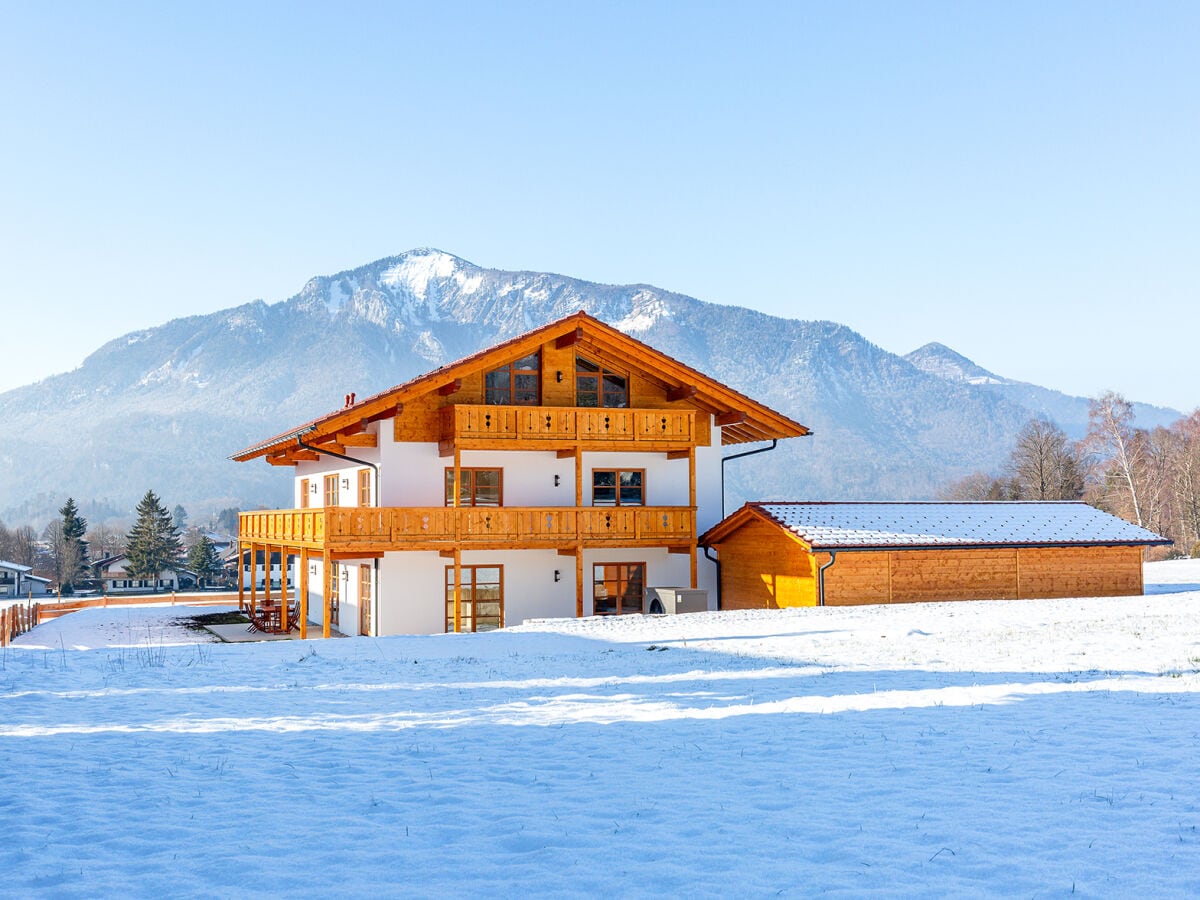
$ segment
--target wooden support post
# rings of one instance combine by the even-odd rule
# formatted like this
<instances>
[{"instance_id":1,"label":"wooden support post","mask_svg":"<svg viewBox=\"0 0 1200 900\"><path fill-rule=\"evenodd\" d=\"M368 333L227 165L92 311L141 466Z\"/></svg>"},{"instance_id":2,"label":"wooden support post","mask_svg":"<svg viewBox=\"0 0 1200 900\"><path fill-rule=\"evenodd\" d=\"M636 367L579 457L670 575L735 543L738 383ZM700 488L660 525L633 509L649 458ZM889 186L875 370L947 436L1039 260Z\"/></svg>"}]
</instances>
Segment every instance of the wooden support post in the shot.
<instances>
[{"instance_id":1,"label":"wooden support post","mask_svg":"<svg viewBox=\"0 0 1200 900\"><path fill-rule=\"evenodd\" d=\"M289 556L287 546L280 546L281 561L281 586L280 609L280 622L283 633L287 634L289 630L288 611L288 595L287 584L289 573Z\"/></svg>"},{"instance_id":2,"label":"wooden support post","mask_svg":"<svg viewBox=\"0 0 1200 900\"><path fill-rule=\"evenodd\" d=\"M238 545L237 565L238 593L238 605L239 611L245 611L244 568L244 546L239 538ZM107 599L108 587L108 582L104 580L103 584L105 600Z\"/></svg>"},{"instance_id":3,"label":"wooden support post","mask_svg":"<svg viewBox=\"0 0 1200 900\"><path fill-rule=\"evenodd\" d=\"M335 580L336 574L333 570L333 566L329 550L327 546L323 550L323 617L322 634L323 638L331 638L331 593L336 584Z\"/></svg>"},{"instance_id":4,"label":"wooden support post","mask_svg":"<svg viewBox=\"0 0 1200 900\"><path fill-rule=\"evenodd\" d=\"M692 528L690 554L690 587L695 590L698 586L697 536L696 507L697 500L696 491L696 451L693 445L688 452L689 480L689 503L692 519Z\"/></svg>"},{"instance_id":5,"label":"wooden support post","mask_svg":"<svg viewBox=\"0 0 1200 900\"><path fill-rule=\"evenodd\" d=\"M299 608L300 638L307 639L308 606L309 593L308 570L308 548L300 548Z\"/></svg>"},{"instance_id":6,"label":"wooden support post","mask_svg":"<svg viewBox=\"0 0 1200 900\"><path fill-rule=\"evenodd\" d=\"M461 551L456 547L454 551L454 595L453 599L454 613L454 633L461 633L462 605L462 580ZM456 467L456 483L457 481L457 465Z\"/></svg>"},{"instance_id":7,"label":"wooden support post","mask_svg":"<svg viewBox=\"0 0 1200 900\"><path fill-rule=\"evenodd\" d=\"M582 545L578 545L575 551L576 607L576 618L582 618L584 614L584 572L583 549Z\"/></svg>"},{"instance_id":8,"label":"wooden support post","mask_svg":"<svg viewBox=\"0 0 1200 900\"><path fill-rule=\"evenodd\" d=\"M271 582L271 558L272 552L271 545L267 544L264 548L264 605L269 607L272 603Z\"/></svg>"},{"instance_id":9,"label":"wooden support post","mask_svg":"<svg viewBox=\"0 0 1200 900\"><path fill-rule=\"evenodd\" d=\"M250 613L251 617L257 616L257 545L252 541L250 544L250 552L249 556L250 568L251 591L250 602Z\"/></svg>"},{"instance_id":10,"label":"wooden support post","mask_svg":"<svg viewBox=\"0 0 1200 900\"><path fill-rule=\"evenodd\" d=\"M453 490L452 505L454 509L454 531L456 548L461 540L461 515L459 511L461 491L461 452L456 444L453 456ZM456 552L456 567L458 557Z\"/></svg>"}]
</instances>

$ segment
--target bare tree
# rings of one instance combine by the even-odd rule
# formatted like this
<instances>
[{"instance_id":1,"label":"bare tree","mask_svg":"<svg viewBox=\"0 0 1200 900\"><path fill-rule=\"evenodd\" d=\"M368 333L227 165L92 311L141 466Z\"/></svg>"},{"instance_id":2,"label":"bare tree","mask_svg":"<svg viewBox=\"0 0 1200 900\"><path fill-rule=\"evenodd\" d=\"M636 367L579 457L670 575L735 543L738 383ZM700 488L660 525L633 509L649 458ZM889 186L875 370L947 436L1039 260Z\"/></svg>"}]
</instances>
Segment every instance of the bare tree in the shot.
<instances>
[{"instance_id":1,"label":"bare tree","mask_svg":"<svg viewBox=\"0 0 1200 900\"><path fill-rule=\"evenodd\" d=\"M31 525L23 525L11 531L12 539L9 561L28 566L33 567L37 558L36 533Z\"/></svg>"},{"instance_id":2,"label":"bare tree","mask_svg":"<svg viewBox=\"0 0 1200 900\"><path fill-rule=\"evenodd\" d=\"M1121 484L1121 491L1126 494L1130 516L1140 527L1143 523L1142 505L1138 490L1138 482L1145 452L1144 442L1137 439L1138 430L1134 428L1132 404L1116 392L1109 391L1090 401L1088 433L1085 442L1094 459L1093 473L1101 499L1108 499L1114 482Z\"/></svg>"},{"instance_id":3,"label":"bare tree","mask_svg":"<svg viewBox=\"0 0 1200 900\"><path fill-rule=\"evenodd\" d=\"M88 541L93 551L92 556L97 559L109 557L124 552L125 534L122 528L109 524L100 524L92 527L88 534Z\"/></svg>"},{"instance_id":4,"label":"bare tree","mask_svg":"<svg viewBox=\"0 0 1200 900\"><path fill-rule=\"evenodd\" d=\"M1019 499L1034 500L1078 500L1083 494L1083 467L1078 449L1058 426L1044 418L1037 417L1028 421L1018 434L1007 468Z\"/></svg>"},{"instance_id":5,"label":"bare tree","mask_svg":"<svg viewBox=\"0 0 1200 900\"><path fill-rule=\"evenodd\" d=\"M950 501L989 501L1018 499L1015 485L1011 479L999 478L984 472L975 472L952 483L939 491L938 499Z\"/></svg>"}]
</instances>

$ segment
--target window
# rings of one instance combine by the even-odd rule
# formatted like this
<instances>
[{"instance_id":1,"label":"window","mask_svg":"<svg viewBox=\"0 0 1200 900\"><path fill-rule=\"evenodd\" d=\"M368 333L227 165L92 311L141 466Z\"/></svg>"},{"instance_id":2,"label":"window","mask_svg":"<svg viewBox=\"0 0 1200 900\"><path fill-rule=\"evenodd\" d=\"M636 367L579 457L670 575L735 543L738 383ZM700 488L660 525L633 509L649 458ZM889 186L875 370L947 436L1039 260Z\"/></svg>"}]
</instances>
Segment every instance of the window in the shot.
<instances>
[{"instance_id":1,"label":"window","mask_svg":"<svg viewBox=\"0 0 1200 900\"><path fill-rule=\"evenodd\" d=\"M371 471L368 469L360 469L358 472L358 506L363 508L372 506L371 499Z\"/></svg>"},{"instance_id":2,"label":"window","mask_svg":"<svg viewBox=\"0 0 1200 900\"><path fill-rule=\"evenodd\" d=\"M324 476L325 507L339 506L339 493L338 476L335 474Z\"/></svg>"},{"instance_id":3,"label":"window","mask_svg":"<svg viewBox=\"0 0 1200 900\"><path fill-rule=\"evenodd\" d=\"M576 405L580 407L594 407L623 408L628 407L628 380L626 376L612 372L577 355L576 360Z\"/></svg>"},{"instance_id":4,"label":"window","mask_svg":"<svg viewBox=\"0 0 1200 900\"><path fill-rule=\"evenodd\" d=\"M339 570L341 566L336 563L331 563L326 574L326 601L328 605L330 622L334 626L339 625L340 607Z\"/></svg>"},{"instance_id":5,"label":"window","mask_svg":"<svg viewBox=\"0 0 1200 900\"><path fill-rule=\"evenodd\" d=\"M593 506L644 506L644 485L645 479L644 470L593 470L593 481L592 502Z\"/></svg>"},{"instance_id":6,"label":"window","mask_svg":"<svg viewBox=\"0 0 1200 900\"><path fill-rule=\"evenodd\" d=\"M462 579L461 592L461 632L477 632L497 629L503 627L503 566L461 566ZM454 632L454 587L455 567L446 566L446 632Z\"/></svg>"},{"instance_id":7,"label":"window","mask_svg":"<svg viewBox=\"0 0 1200 900\"><path fill-rule=\"evenodd\" d=\"M497 507L502 505L502 477L500 469L460 468L460 488L459 505L464 507L475 506ZM454 480L454 468L446 468L445 473L445 505L453 506Z\"/></svg>"},{"instance_id":8,"label":"window","mask_svg":"<svg viewBox=\"0 0 1200 900\"><path fill-rule=\"evenodd\" d=\"M593 568L593 612L597 615L616 615L642 612L645 581L645 563L615 563L595 564Z\"/></svg>"},{"instance_id":9,"label":"window","mask_svg":"<svg viewBox=\"0 0 1200 900\"><path fill-rule=\"evenodd\" d=\"M300 480L300 487L299 508L304 509L309 508L309 480L306 478Z\"/></svg>"},{"instance_id":10,"label":"window","mask_svg":"<svg viewBox=\"0 0 1200 900\"><path fill-rule=\"evenodd\" d=\"M371 634L371 607L372 585L371 576L372 570L369 565L359 565L359 588L360 634L365 636Z\"/></svg>"},{"instance_id":11,"label":"window","mask_svg":"<svg viewBox=\"0 0 1200 900\"><path fill-rule=\"evenodd\" d=\"M538 405L540 401L540 362L539 353L535 353L487 373L485 379L485 404Z\"/></svg>"}]
</instances>

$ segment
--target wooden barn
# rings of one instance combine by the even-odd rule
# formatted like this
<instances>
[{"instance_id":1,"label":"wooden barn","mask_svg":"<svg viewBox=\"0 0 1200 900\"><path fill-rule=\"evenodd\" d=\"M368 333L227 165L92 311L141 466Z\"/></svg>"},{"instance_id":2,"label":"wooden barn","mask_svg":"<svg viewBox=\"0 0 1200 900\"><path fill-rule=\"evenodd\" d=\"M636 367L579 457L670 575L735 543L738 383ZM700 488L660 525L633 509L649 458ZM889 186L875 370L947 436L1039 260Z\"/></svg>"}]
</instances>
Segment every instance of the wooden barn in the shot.
<instances>
[{"instance_id":1,"label":"wooden barn","mask_svg":"<svg viewBox=\"0 0 1200 900\"><path fill-rule=\"evenodd\" d=\"M699 537L698 544L717 551L719 562L720 609L869 604L931 601L1137 595L1143 593L1142 558L1145 546L1171 543L1154 533L1079 502L750 502Z\"/></svg>"}]
</instances>

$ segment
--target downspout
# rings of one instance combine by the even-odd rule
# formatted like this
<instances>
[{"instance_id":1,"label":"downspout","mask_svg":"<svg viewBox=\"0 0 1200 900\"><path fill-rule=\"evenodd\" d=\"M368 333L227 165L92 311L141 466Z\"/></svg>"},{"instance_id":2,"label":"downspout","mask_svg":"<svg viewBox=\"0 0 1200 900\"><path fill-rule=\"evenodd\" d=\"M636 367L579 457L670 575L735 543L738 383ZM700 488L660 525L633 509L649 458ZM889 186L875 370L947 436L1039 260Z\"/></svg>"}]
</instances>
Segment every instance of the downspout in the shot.
<instances>
[{"instance_id":1,"label":"downspout","mask_svg":"<svg viewBox=\"0 0 1200 900\"><path fill-rule=\"evenodd\" d=\"M725 517L725 466L728 461L762 453L770 451L775 449L778 443L778 439L772 439L770 446L755 449L722 457L721 462L721 487L722 495L721 518L723 521Z\"/></svg>"},{"instance_id":2,"label":"downspout","mask_svg":"<svg viewBox=\"0 0 1200 900\"><path fill-rule=\"evenodd\" d=\"M838 550L829 550L830 558L828 562L820 566L818 570L818 606L825 606L825 582L824 578L826 569L832 567L836 560Z\"/></svg>"},{"instance_id":3,"label":"downspout","mask_svg":"<svg viewBox=\"0 0 1200 900\"><path fill-rule=\"evenodd\" d=\"M706 546L703 548L705 557L715 565L716 569L716 582L717 586L716 595L716 607L719 612L722 608L722 585L721 564L719 558L713 556L710 547Z\"/></svg>"}]
</instances>

